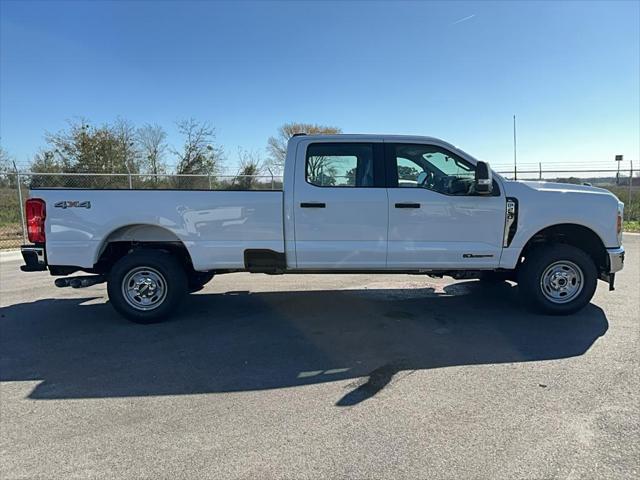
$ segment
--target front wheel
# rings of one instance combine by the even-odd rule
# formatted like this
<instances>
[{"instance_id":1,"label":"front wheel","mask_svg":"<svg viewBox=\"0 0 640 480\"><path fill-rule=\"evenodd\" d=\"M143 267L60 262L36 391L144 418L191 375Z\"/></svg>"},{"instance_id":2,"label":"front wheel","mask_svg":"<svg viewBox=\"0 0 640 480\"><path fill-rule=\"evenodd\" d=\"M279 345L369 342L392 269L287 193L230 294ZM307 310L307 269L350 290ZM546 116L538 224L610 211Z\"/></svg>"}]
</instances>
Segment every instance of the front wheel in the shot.
<instances>
[{"instance_id":1,"label":"front wheel","mask_svg":"<svg viewBox=\"0 0 640 480\"><path fill-rule=\"evenodd\" d=\"M532 309L539 312L554 315L565 315L573 313L581 309L589 303L595 292L597 284L597 269L591 257L583 251L570 245L559 244L538 248L526 256L518 274L519 291L524 302Z\"/></svg>"},{"instance_id":2,"label":"front wheel","mask_svg":"<svg viewBox=\"0 0 640 480\"><path fill-rule=\"evenodd\" d=\"M137 250L119 259L110 272L107 285L109 300L117 311L126 318L136 323L147 324L160 322L170 315L177 306L187 292L187 278L183 267L177 259L167 252L156 250Z\"/></svg>"}]
</instances>

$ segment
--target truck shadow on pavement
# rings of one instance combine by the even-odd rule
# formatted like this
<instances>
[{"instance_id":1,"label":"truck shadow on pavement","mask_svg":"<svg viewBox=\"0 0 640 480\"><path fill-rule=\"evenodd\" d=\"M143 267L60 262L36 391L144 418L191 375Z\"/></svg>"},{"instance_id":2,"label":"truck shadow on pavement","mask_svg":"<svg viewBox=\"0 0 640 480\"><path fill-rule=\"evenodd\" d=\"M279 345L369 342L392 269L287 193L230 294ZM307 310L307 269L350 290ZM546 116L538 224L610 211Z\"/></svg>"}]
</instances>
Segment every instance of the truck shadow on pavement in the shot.
<instances>
[{"instance_id":1,"label":"truck shadow on pavement","mask_svg":"<svg viewBox=\"0 0 640 480\"><path fill-rule=\"evenodd\" d=\"M110 306L92 298L45 300L3 307L0 320L0 381L39 381L28 397L34 399L95 398L247 391L288 387L351 379L336 406L352 406L368 399L412 371L454 366L554 360L583 355L609 328L604 312L593 304L570 317L548 317L528 313L518 305L515 288L506 283L488 288L477 282L454 283L438 293L431 288L400 290L375 289L316 291L202 293L188 297L180 315L166 323L147 326L131 324L117 316Z\"/></svg>"}]
</instances>

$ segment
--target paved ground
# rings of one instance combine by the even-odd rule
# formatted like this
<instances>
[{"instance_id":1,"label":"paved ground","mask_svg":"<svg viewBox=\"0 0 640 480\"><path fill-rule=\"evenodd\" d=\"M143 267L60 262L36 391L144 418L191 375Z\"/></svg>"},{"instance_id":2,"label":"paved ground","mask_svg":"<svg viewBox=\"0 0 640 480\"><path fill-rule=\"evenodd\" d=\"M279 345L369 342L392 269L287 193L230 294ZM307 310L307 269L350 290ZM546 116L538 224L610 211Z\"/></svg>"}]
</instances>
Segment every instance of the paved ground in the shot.
<instances>
[{"instance_id":1,"label":"paved ground","mask_svg":"<svg viewBox=\"0 0 640 480\"><path fill-rule=\"evenodd\" d=\"M204 291L190 297L178 319L159 326L134 326L117 317L106 302L103 286L82 290L55 290L47 274L21 274L16 261L1 263L0 373L1 387L1 478L21 478L309 478L637 478L640 471L639 236L627 237L628 265L618 279L618 290L610 294L602 282L592 305L573 317L557 318L531 315L520 310L513 286L483 288L476 282L435 281L417 276L269 276L237 274L216 278Z\"/></svg>"}]
</instances>

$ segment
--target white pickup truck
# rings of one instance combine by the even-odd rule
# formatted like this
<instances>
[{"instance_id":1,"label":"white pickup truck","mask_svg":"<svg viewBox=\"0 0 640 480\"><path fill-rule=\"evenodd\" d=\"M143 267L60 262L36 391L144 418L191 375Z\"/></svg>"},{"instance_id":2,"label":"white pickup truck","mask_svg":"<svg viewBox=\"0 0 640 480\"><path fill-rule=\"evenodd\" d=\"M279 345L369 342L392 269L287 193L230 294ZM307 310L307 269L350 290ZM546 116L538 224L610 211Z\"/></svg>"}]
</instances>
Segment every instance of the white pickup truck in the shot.
<instances>
[{"instance_id":1,"label":"white pickup truck","mask_svg":"<svg viewBox=\"0 0 640 480\"><path fill-rule=\"evenodd\" d=\"M26 206L29 241L34 244L22 247L25 271L49 270L52 275L65 276L56 280L56 286L84 287L107 281L109 300L118 312L134 322L153 323L169 316L186 293L198 290L215 275L243 271L271 274L336 273L408 273L463 278L515 280L525 303L547 314L570 314L585 306L593 296L598 279L607 281L613 290L615 273L623 268L622 226L623 204L607 190L585 186L539 182L511 182L492 172L488 165L440 139L426 137L385 135L299 135L289 140L282 191L222 191L33 189ZM94 274L89 276L65 277L78 271Z\"/></svg>"}]
</instances>

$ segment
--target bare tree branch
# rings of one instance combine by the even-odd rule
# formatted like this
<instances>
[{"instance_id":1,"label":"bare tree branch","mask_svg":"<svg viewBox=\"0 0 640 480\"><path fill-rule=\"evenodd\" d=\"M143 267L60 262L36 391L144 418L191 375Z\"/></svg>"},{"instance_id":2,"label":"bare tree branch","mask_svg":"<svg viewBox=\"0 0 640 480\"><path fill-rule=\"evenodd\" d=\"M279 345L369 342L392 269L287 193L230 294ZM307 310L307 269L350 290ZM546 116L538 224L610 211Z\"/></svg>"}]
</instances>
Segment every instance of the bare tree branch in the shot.
<instances>
[{"instance_id":1,"label":"bare tree branch","mask_svg":"<svg viewBox=\"0 0 640 480\"><path fill-rule=\"evenodd\" d=\"M342 131L339 127L327 126L316 124L291 122L283 125L279 128L276 136L273 136L268 139L267 150L269 157L269 164L280 170L284 167L287 149L287 143L292 136L297 133L305 133L310 135L325 134L340 134Z\"/></svg>"}]
</instances>

